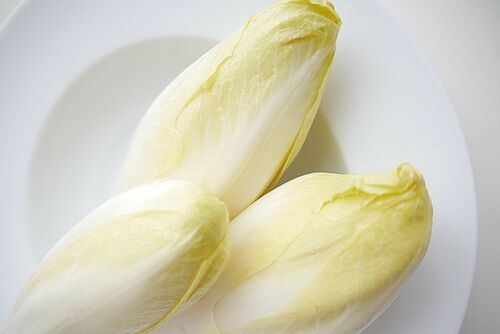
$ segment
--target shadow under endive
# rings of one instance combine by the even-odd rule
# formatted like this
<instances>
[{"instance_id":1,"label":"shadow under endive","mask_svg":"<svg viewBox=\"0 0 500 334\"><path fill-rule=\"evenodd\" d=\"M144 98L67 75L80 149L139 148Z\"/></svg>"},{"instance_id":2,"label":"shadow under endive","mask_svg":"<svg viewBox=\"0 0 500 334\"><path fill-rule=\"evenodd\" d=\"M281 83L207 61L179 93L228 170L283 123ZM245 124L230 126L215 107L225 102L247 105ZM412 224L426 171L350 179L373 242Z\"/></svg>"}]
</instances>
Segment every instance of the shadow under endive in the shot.
<instances>
[{"instance_id":1,"label":"shadow under endive","mask_svg":"<svg viewBox=\"0 0 500 334\"><path fill-rule=\"evenodd\" d=\"M320 109L312 125L311 129L301 150L294 161L283 175L278 184L279 185L302 175L315 172L345 173L347 168L340 149L327 118L321 109Z\"/></svg>"}]
</instances>

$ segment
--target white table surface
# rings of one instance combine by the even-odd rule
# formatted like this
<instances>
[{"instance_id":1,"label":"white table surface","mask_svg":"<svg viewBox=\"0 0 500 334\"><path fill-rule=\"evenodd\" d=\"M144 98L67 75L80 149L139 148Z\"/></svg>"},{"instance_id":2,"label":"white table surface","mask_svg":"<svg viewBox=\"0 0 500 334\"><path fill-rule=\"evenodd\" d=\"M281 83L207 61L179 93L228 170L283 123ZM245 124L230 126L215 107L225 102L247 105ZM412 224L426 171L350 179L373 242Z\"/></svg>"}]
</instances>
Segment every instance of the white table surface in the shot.
<instances>
[{"instance_id":1,"label":"white table surface","mask_svg":"<svg viewBox=\"0 0 500 334\"><path fill-rule=\"evenodd\" d=\"M500 328L500 316L497 312L500 308L500 224L497 220L500 216L500 203L495 203L498 196L496 192L500 187L500 0L380 0L385 2L407 26L430 59L448 92L462 126L468 146L475 175L479 221L478 252L475 281L461 333L497 333ZM15 8L21 0L0 0L0 26Z\"/></svg>"}]
</instances>

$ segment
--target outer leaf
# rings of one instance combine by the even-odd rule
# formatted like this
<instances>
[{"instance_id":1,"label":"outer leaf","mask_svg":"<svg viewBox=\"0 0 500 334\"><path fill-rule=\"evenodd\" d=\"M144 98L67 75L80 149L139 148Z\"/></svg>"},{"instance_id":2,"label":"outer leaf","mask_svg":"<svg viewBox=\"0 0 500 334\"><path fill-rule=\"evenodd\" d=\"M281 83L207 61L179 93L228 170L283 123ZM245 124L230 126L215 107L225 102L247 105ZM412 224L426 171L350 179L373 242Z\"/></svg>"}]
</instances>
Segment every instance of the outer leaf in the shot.
<instances>
[{"instance_id":1,"label":"outer leaf","mask_svg":"<svg viewBox=\"0 0 500 334\"><path fill-rule=\"evenodd\" d=\"M299 151L309 130L319 105L326 76L332 63L340 20L330 3L301 0L291 0L279 2L253 17L240 29L202 57L176 78L156 99L143 118L134 136L118 182L119 191L158 179L177 179L188 180L204 186L227 203L231 216L237 214L277 181Z\"/></svg>"},{"instance_id":2,"label":"outer leaf","mask_svg":"<svg viewBox=\"0 0 500 334\"><path fill-rule=\"evenodd\" d=\"M291 181L269 193L248 208L230 224L230 236L233 247L231 260L215 286L202 301L186 312L173 318L160 332L174 334L180 333L277 334L325 334L358 333L380 314L396 297L403 284L415 270L425 253L430 239L432 218L432 207L422 177L411 165L405 164L390 173L360 175L310 174Z\"/></svg>"},{"instance_id":3,"label":"outer leaf","mask_svg":"<svg viewBox=\"0 0 500 334\"><path fill-rule=\"evenodd\" d=\"M215 281L225 265L229 256L229 242L226 235L228 215L225 205L203 189L181 181L169 181L140 187L113 198L93 211L71 230L49 253L28 281L5 325L4 333L42 334L47 333L140 333L150 331L178 310L192 303L201 297Z\"/></svg>"}]
</instances>

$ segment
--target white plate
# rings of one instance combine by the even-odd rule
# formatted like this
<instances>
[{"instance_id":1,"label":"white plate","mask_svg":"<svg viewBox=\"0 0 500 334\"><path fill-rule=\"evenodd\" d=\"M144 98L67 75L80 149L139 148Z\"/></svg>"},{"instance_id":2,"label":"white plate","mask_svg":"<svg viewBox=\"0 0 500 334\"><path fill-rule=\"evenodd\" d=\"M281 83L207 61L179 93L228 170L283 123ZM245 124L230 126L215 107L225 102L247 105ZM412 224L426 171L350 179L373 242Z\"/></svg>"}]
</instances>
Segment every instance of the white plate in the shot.
<instances>
[{"instance_id":1,"label":"white plate","mask_svg":"<svg viewBox=\"0 0 500 334\"><path fill-rule=\"evenodd\" d=\"M205 51L266 5L268 0L167 1L163 0L131 1L27 0L14 14L0 32L0 220L0 323L4 319L22 284L47 249L86 213L108 197L113 178L134 126L151 101L172 78ZM424 173L435 208L435 221L430 249L420 268L391 308L365 332L370 333L458 333L470 291L475 257L476 219L473 179L464 139L449 101L430 65L407 32L385 7L373 0L338 0L336 5L344 21L339 40L337 54L320 113L302 152L287 174L287 179L310 171L357 172L389 169L404 161L412 162Z\"/></svg>"}]
</instances>

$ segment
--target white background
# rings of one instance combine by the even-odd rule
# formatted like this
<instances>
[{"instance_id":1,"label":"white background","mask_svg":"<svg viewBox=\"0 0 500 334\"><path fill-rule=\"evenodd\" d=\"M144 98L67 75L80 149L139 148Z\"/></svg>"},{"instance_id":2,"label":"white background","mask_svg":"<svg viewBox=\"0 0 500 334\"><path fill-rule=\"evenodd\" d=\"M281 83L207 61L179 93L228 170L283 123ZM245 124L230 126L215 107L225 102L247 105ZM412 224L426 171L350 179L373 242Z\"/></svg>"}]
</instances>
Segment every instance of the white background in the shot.
<instances>
[{"instance_id":1,"label":"white background","mask_svg":"<svg viewBox=\"0 0 500 334\"><path fill-rule=\"evenodd\" d=\"M383 0L407 26L430 59L449 94L463 128L474 168L478 205L479 230L478 239L478 254L475 280L469 305L461 333L496 333L500 328L500 317L498 313L500 306L500 224L497 220L500 215L500 203L496 202L500 188L500 0ZM0 26L17 5L21 0L0 0Z\"/></svg>"}]
</instances>

